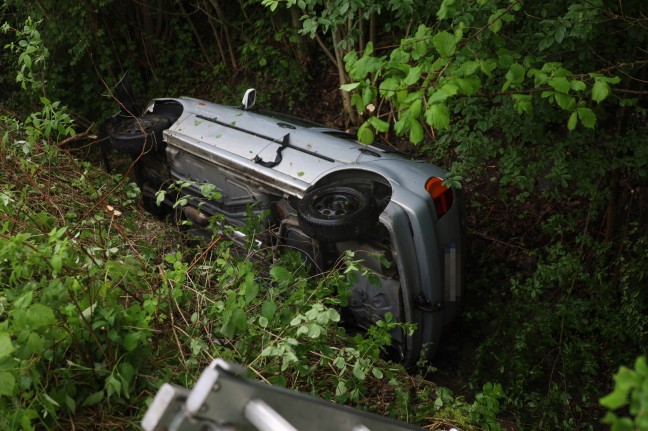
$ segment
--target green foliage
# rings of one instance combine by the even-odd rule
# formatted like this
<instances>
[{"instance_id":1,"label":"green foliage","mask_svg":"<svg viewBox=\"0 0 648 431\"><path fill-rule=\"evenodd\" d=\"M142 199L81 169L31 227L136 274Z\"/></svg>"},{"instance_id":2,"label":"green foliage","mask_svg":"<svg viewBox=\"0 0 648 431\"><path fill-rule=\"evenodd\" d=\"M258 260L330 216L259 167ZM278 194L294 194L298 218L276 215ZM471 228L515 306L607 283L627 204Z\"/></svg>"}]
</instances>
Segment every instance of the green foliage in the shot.
<instances>
[{"instance_id":1,"label":"green foliage","mask_svg":"<svg viewBox=\"0 0 648 431\"><path fill-rule=\"evenodd\" d=\"M606 396L600 399L600 404L609 410L602 420L602 422L610 425L610 429L615 431L628 430L628 431L635 430L643 431L648 430L648 364L645 356L639 356L636 361L634 370L622 366L614 377L615 383L614 390ZM627 406L630 417L625 416L620 417L613 412Z\"/></svg>"},{"instance_id":2,"label":"green foliage","mask_svg":"<svg viewBox=\"0 0 648 431\"><path fill-rule=\"evenodd\" d=\"M22 29L14 29L5 21L0 29L4 33L13 32L16 42L10 42L3 47L10 50L13 54L18 54L17 60L19 68L16 78L16 82L19 82L23 90L28 88L35 92L43 87L42 77L42 72L45 67L45 61L49 55L49 51L44 45L38 28L39 22L34 22L31 17L27 17ZM35 76L34 69L41 76Z\"/></svg>"}]
</instances>

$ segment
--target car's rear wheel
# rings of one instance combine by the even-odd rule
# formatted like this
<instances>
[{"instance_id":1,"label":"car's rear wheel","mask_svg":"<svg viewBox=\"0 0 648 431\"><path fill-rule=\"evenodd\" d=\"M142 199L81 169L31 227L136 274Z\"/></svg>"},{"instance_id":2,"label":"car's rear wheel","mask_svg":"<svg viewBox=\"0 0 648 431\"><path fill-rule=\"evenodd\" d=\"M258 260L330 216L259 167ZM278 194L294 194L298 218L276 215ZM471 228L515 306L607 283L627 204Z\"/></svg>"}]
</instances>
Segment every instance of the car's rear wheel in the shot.
<instances>
[{"instance_id":1,"label":"car's rear wheel","mask_svg":"<svg viewBox=\"0 0 648 431\"><path fill-rule=\"evenodd\" d=\"M150 113L139 117L130 117L117 123L109 130L109 134L111 145L116 151L129 154L140 154L152 150L158 151L163 149L162 131L170 127L171 123L168 118L160 115Z\"/></svg>"},{"instance_id":2,"label":"car's rear wheel","mask_svg":"<svg viewBox=\"0 0 648 431\"><path fill-rule=\"evenodd\" d=\"M375 201L368 191L364 189L345 184L320 187L306 193L299 205L299 223L302 230L309 236L319 241L332 242L355 239L367 232L378 221L378 210Z\"/></svg>"}]
</instances>

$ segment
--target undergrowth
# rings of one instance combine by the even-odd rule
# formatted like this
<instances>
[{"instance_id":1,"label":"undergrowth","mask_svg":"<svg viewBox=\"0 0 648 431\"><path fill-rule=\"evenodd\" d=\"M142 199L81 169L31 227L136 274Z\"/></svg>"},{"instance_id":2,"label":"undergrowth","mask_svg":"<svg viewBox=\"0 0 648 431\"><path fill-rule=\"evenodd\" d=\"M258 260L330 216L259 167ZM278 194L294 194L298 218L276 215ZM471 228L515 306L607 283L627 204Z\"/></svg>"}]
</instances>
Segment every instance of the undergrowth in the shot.
<instances>
[{"instance_id":1,"label":"undergrowth","mask_svg":"<svg viewBox=\"0 0 648 431\"><path fill-rule=\"evenodd\" d=\"M492 423L495 430L501 389L486 388L473 404L380 358L383 350L390 342L389 331L398 324L386 319L364 334L348 335L341 324L339 311L354 273L347 268L362 268L351 253L340 261L337 269L317 277L311 276L299 254L262 248L254 240L242 246L231 242L226 230L215 229L208 240L198 241L186 238L175 226L146 216L139 207L139 190L125 175L108 176L58 148L59 135L29 140L30 132L14 118L1 117L5 132L0 151L0 429L99 429L134 428L157 389L164 381L191 387L204 367L217 357L247 366L254 378L434 428L446 423L468 429L478 424Z\"/></svg>"}]
</instances>

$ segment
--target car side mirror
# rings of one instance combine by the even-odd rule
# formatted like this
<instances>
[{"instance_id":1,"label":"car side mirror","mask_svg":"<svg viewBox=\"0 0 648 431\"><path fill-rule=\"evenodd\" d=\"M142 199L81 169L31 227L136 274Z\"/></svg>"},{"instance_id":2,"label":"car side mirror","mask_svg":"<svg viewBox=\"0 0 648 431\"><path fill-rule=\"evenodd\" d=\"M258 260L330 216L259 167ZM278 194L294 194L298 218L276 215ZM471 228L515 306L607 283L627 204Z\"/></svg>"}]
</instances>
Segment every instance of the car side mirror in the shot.
<instances>
[{"instance_id":1,"label":"car side mirror","mask_svg":"<svg viewBox=\"0 0 648 431\"><path fill-rule=\"evenodd\" d=\"M242 109L247 110L251 109L254 105L256 101L256 92L254 88L246 90L246 91L243 97L241 105Z\"/></svg>"}]
</instances>

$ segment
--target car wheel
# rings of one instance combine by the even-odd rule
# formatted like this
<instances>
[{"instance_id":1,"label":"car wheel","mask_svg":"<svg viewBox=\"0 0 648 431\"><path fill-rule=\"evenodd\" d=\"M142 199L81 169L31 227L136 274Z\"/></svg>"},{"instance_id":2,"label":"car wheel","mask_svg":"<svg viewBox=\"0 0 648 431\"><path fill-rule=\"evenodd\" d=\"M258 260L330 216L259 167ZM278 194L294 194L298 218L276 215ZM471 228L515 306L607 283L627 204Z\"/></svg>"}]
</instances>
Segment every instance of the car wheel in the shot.
<instances>
[{"instance_id":1,"label":"car wheel","mask_svg":"<svg viewBox=\"0 0 648 431\"><path fill-rule=\"evenodd\" d=\"M168 118L160 115L150 113L139 117L130 117L113 125L109 132L110 141L113 148L119 152L131 154L139 154L152 149L159 150L163 149L162 131L170 127L171 124Z\"/></svg>"},{"instance_id":2,"label":"car wheel","mask_svg":"<svg viewBox=\"0 0 648 431\"><path fill-rule=\"evenodd\" d=\"M375 201L368 192L350 185L335 185L317 188L305 194L298 207L300 228L309 236L319 241L326 242L335 242L357 238L363 234L378 221L378 212Z\"/></svg>"}]
</instances>

